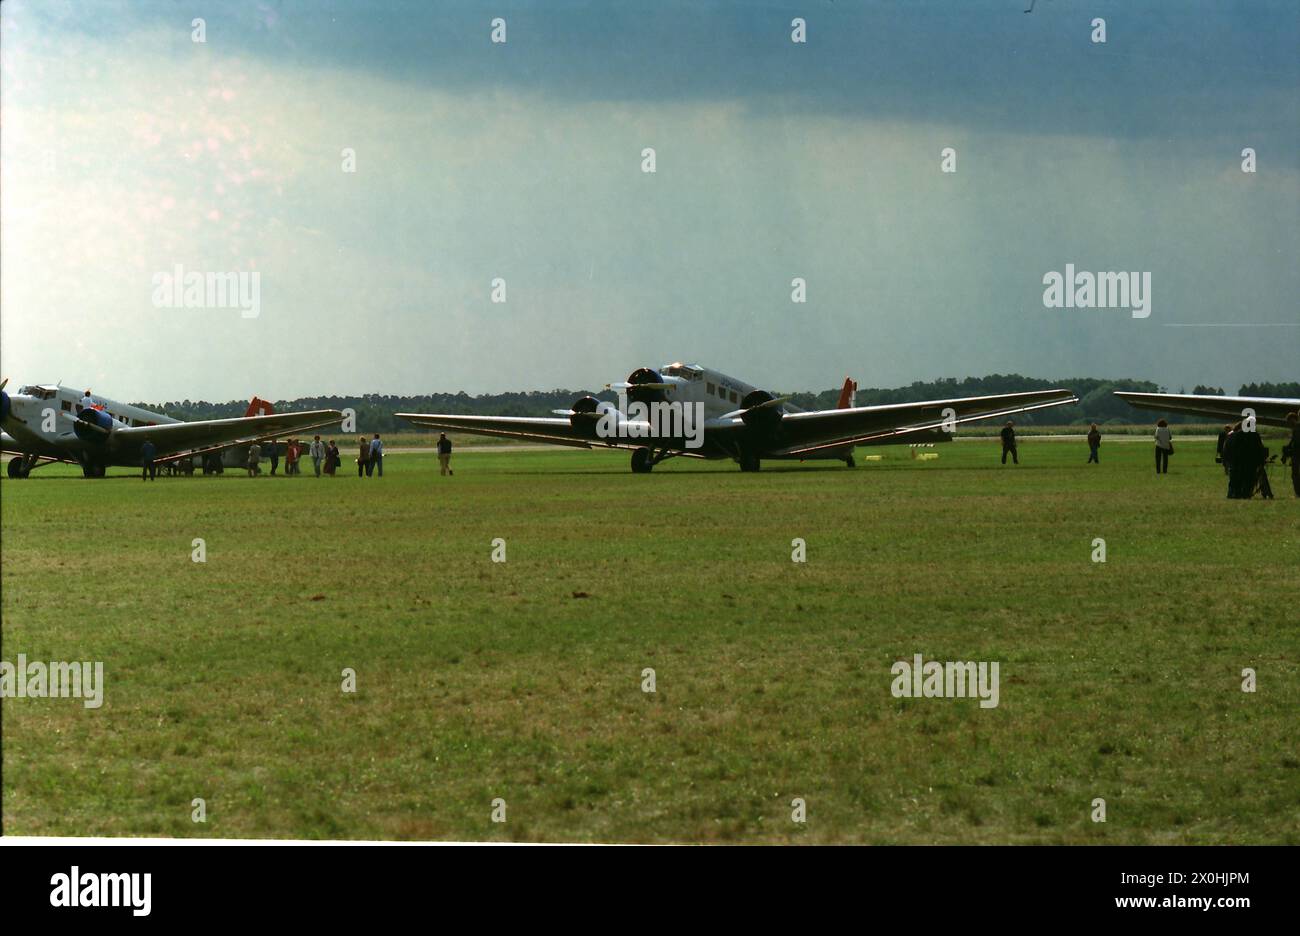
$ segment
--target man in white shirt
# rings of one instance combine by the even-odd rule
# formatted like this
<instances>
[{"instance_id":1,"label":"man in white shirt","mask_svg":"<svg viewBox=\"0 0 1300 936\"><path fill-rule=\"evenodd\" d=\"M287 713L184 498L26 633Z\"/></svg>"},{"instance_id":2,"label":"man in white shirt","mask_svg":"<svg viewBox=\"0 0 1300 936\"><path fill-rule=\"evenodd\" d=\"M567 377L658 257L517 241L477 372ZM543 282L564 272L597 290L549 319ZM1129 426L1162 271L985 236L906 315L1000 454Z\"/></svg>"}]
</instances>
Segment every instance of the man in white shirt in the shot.
<instances>
[{"instance_id":1,"label":"man in white shirt","mask_svg":"<svg viewBox=\"0 0 1300 936\"><path fill-rule=\"evenodd\" d=\"M315 435L313 440L309 448L309 453L312 460L316 477L320 477L322 462L325 456L325 446L321 439L320 435Z\"/></svg>"},{"instance_id":2,"label":"man in white shirt","mask_svg":"<svg viewBox=\"0 0 1300 936\"><path fill-rule=\"evenodd\" d=\"M1159 419L1154 435L1155 444L1156 474L1168 473L1168 464L1169 456L1173 453L1173 449L1171 432L1165 419Z\"/></svg>"},{"instance_id":3,"label":"man in white shirt","mask_svg":"<svg viewBox=\"0 0 1300 936\"><path fill-rule=\"evenodd\" d=\"M372 468L377 468L379 477L383 477L383 446L378 433L375 433L370 444L369 455L369 462L367 468L367 474L369 475Z\"/></svg>"}]
</instances>

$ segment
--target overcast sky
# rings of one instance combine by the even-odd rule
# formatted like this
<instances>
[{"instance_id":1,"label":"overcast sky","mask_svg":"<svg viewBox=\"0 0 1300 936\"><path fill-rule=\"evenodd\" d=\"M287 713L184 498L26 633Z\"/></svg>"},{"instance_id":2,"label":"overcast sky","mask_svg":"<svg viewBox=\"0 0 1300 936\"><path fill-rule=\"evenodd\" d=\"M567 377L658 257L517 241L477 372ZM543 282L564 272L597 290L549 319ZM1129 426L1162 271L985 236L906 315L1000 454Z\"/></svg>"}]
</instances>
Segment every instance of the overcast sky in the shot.
<instances>
[{"instance_id":1,"label":"overcast sky","mask_svg":"<svg viewBox=\"0 0 1300 936\"><path fill-rule=\"evenodd\" d=\"M641 366L685 358L774 389L822 389L851 374L867 387L998 372L1036 376L1136 376L1177 388L1300 377L1300 3L1150 3L1026 1L713 3L439 2L5 2L0 8L0 370L20 384L58 379L121 399L152 400L595 387ZM1127 309L1045 309L1043 276L1072 262L1078 270L1150 272L1151 317L1135 320ZM154 274L184 271L258 273L261 309L159 307ZM807 20L807 43L791 42L793 18ZM791 302L793 278L807 280L807 303ZM506 43L492 43L490 20L506 19ZM956 150L956 173L940 172L943 148ZM1259 171L1243 173L1241 150L1255 149ZM642 172L643 148L654 147L657 172ZM1106 43L1092 42L1094 17L1105 18ZM505 280L506 302L491 302L495 277ZM193 18L205 19L206 42L193 42ZM344 148L355 151L355 172L343 172Z\"/></svg>"}]
</instances>

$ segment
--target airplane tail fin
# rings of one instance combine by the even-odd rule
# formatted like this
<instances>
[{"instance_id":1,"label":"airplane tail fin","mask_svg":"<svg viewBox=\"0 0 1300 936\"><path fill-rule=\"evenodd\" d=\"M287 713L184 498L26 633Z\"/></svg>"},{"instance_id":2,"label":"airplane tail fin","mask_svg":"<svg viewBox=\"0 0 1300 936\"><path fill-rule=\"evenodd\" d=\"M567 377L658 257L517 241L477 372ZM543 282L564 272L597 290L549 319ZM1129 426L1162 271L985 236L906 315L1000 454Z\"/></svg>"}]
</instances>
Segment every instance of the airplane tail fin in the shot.
<instances>
[{"instance_id":1,"label":"airplane tail fin","mask_svg":"<svg viewBox=\"0 0 1300 936\"><path fill-rule=\"evenodd\" d=\"M855 404L855 398L858 385L852 378L846 377L836 407L838 409L852 408Z\"/></svg>"},{"instance_id":2,"label":"airplane tail fin","mask_svg":"<svg viewBox=\"0 0 1300 936\"><path fill-rule=\"evenodd\" d=\"M254 395L251 400L244 417L250 417L260 415L271 415L275 412L272 404L268 401L263 400Z\"/></svg>"}]
</instances>

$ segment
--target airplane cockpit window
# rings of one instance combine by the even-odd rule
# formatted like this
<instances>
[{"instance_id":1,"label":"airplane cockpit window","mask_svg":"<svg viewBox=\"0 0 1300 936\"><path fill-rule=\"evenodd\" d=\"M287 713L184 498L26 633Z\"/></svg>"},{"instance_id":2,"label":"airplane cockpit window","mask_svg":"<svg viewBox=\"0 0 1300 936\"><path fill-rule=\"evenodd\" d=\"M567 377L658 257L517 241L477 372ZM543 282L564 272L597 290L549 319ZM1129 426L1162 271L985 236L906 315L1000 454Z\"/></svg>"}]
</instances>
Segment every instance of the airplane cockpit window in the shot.
<instances>
[{"instance_id":1,"label":"airplane cockpit window","mask_svg":"<svg viewBox=\"0 0 1300 936\"><path fill-rule=\"evenodd\" d=\"M701 371L697 368L679 363L674 363L663 368L662 373L666 376L671 376L683 378L689 380L697 380L701 379L702 375Z\"/></svg>"},{"instance_id":2,"label":"airplane cockpit window","mask_svg":"<svg viewBox=\"0 0 1300 936\"><path fill-rule=\"evenodd\" d=\"M31 385L20 388L19 394L46 400L54 398L55 394L55 389L35 385Z\"/></svg>"}]
</instances>

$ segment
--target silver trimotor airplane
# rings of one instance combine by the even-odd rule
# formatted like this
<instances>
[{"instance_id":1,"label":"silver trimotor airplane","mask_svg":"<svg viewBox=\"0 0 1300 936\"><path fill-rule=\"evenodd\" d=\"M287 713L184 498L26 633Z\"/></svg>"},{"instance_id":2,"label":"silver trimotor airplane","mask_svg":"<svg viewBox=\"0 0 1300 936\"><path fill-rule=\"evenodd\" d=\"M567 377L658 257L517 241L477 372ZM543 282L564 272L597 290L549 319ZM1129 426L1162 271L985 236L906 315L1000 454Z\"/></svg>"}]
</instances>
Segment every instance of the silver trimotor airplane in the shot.
<instances>
[{"instance_id":1,"label":"silver trimotor airplane","mask_svg":"<svg viewBox=\"0 0 1300 936\"><path fill-rule=\"evenodd\" d=\"M863 407L853 405L854 382L847 379L835 410L802 411L769 392L702 366L674 363L657 369L645 367L635 370L625 381L606 385L621 394L618 405L583 396L568 410L556 410L559 419L400 413L396 415L422 427L589 448L605 447L631 450L631 471L644 474L669 457L732 458L743 471L758 471L762 459L838 459L853 467L853 446L948 441L959 424L1078 402L1072 391L1062 389Z\"/></svg>"},{"instance_id":2,"label":"silver trimotor airplane","mask_svg":"<svg viewBox=\"0 0 1300 936\"><path fill-rule=\"evenodd\" d=\"M230 446L277 438L342 421L342 412L326 410L185 422L156 412L53 384L23 386L13 397L3 391L7 381L0 382L0 449L15 456L7 465L9 478L24 478L38 465L62 461L81 465L85 477L103 477L107 466L140 466L142 446L147 439L154 443L156 463L219 451Z\"/></svg>"}]
</instances>

